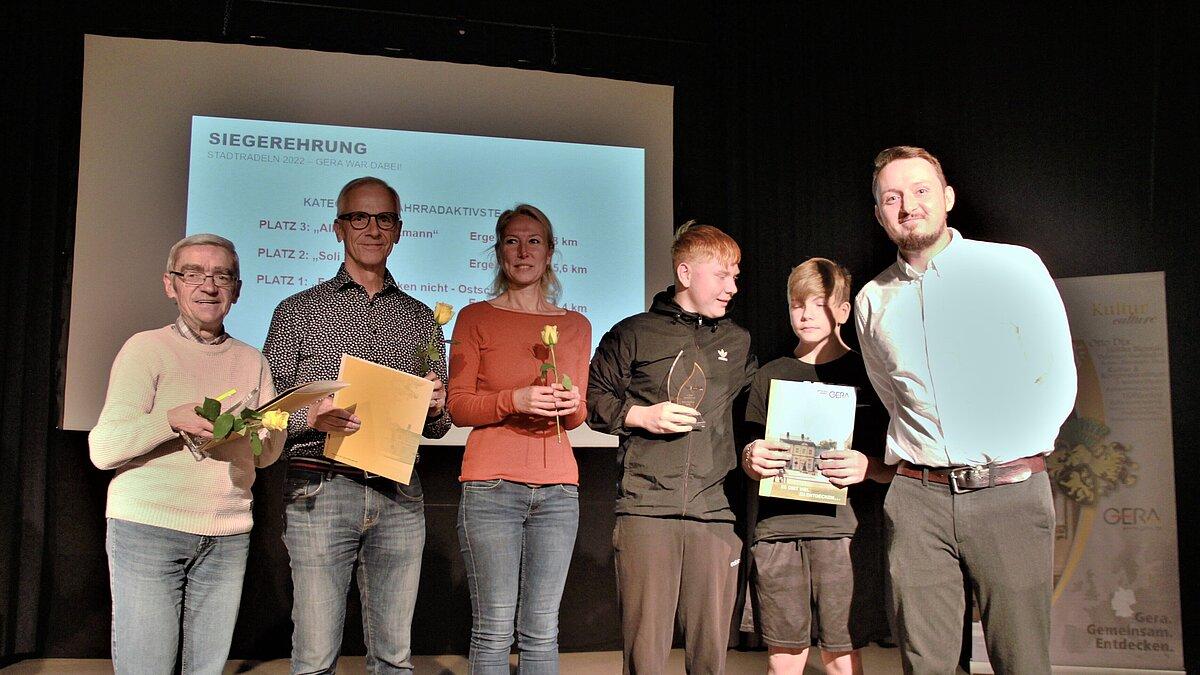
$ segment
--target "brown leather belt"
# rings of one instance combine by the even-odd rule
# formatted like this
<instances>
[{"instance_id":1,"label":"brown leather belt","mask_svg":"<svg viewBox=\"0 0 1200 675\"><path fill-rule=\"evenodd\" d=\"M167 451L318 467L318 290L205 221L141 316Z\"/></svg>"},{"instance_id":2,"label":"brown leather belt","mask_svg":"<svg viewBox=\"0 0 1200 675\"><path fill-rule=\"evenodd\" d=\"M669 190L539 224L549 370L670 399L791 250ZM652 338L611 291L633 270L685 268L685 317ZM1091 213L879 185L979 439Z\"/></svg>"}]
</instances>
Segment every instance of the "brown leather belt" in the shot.
<instances>
[{"instance_id":1,"label":"brown leather belt","mask_svg":"<svg viewBox=\"0 0 1200 675\"><path fill-rule=\"evenodd\" d=\"M903 460L899 463L896 473L902 476L949 486L954 493L962 493L995 486L1023 482L1036 473L1045 471L1045 461L1043 456L1036 456L1017 459L1008 463L955 467L930 467L912 464Z\"/></svg>"}]
</instances>

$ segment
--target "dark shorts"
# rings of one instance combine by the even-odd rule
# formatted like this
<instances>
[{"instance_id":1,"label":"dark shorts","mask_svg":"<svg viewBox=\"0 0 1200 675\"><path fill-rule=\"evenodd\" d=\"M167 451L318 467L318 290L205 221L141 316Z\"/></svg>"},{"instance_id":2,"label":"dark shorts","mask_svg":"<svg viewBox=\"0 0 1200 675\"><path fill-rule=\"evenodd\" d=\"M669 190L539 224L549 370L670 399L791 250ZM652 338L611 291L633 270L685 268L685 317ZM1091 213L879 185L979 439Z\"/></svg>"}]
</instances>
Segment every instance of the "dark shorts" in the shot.
<instances>
[{"instance_id":1,"label":"dark shorts","mask_svg":"<svg viewBox=\"0 0 1200 675\"><path fill-rule=\"evenodd\" d=\"M752 549L755 566L754 584L758 600L763 641L772 646L801 649L817 644L823 651L844 652L863 646L853 643L850 628L854 580L850 554L850 538L834 539L808 539L756 542Z\"/></svg>"}]
</instances>

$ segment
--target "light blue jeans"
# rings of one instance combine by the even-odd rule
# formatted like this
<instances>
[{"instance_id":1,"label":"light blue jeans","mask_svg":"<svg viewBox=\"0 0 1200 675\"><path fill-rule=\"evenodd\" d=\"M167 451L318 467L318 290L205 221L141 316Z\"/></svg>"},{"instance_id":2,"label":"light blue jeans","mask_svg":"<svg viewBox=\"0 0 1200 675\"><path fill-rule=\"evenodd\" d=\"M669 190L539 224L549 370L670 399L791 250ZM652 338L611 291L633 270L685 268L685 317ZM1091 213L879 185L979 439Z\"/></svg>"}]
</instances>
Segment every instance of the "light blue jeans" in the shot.
<instances>
[{"instance_id":1,"label":"light blue jeans","mask_svg":"<svg viewBox=\"0 0 1200 675\"><path fill-rule=\"evenodd\" d=\"M473 621L470 649L471 673L509 674L508 662L515 626L520 657L520 674L558 674L558 613L576 537L579 516L578 487L567 484L533 486L496 479L463 482L458 519L458 533L471 593Z\"/></svg>"},{"instance_id":2,"label":"light blue jeans","mask_svg":"<svg viewBox=\"0 0 1200 675\"><path fill-rule=\"evenodd\" d=\"M107 521L106 551L108 555L113 606L111 655L115 674L174 673L178 656L182 674L221 673L227 660L239 604L249 545L249 534L204 536L112 518Z\"/></svg>"},{"instance_id":3,"label":"light blue jeans","mask_svg":"<svg viewBox=\"0 0 1200 675\"><path fill-rule=\"evenodd\" d=\"M294 591L292 616L294 625L291 666L293 674L334 673L342 641L347 595L353 570L357 563L368 673L412 673L410 630L418 589L425 534L423 494L415 471L408 487L380 477L361 482L341 475L294 470L288 472L284 493L286 525L284 539L289 554Z\"/></svg>"}]
</instances>

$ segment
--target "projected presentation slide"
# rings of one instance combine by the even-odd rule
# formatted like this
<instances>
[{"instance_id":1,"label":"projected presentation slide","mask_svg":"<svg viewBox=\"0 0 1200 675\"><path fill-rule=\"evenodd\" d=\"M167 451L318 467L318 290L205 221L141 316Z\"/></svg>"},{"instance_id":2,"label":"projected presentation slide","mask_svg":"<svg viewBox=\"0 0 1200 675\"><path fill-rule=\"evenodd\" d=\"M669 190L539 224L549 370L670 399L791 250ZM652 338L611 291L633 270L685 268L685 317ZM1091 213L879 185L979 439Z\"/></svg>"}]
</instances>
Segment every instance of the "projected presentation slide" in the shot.
<instances>
[{"instance_id":1,"label":"projected presentation slide","mask_svg":"<svg viewBox=\"0 0 1200 675\"><path fill-rule=\"evenodd\" d=\"M165 251L184 235L211 230L236 242L243 266L244 291L228 317L227 330L254 346L261 346L277 302L336 274L344 250L332 233L338 190L351 179L372 174L394 185L402 201L403 236L389 258L389 268L406 291L427 304L444 301L457 306L485 298L495 272L492 239L498 214L524 201L547 212L559 238L555 264L564 289L558 304L579 309L590 319L596 340L617 320L645 309L652 295L672 282L670 255L673 226L673 89L667 86L541 71L263 46L85 36L76 223L62 401L62 428L87 431L94 426L104 403L112 361L131 334L168 325L179 313L162 289ZM588 433L579 428L571 434L576 447L615 446L616 437ZM438 443L461 445L467 433L454 430Z\"/></svg>"},{"instance_id":2,"label":"projected presentation slide","mask_svg":"<svg viewBox=\"0 0 1200 675\"><path fill-rule=\"evenodd\" d=\"M198 116L192 119L186 233L212 232L233 240L239 252L243 282L241 297L225 322L230 334L252 345L262 346L275 305L285 298L336 275L344 253L333 232L337 193L348 180L367 175L380 177L396 189L401 199L402 232L387 264L401 289L430 306L441 300L459 308L487 298L496 271L493 250L496 219L502 211L524 202L541 208L553 222L557 241L553 264L564 289L559 305L582 312L592 323L594 343L618 320L645 309L645 152L642 148Z\"/></svg>"}]
</instances>

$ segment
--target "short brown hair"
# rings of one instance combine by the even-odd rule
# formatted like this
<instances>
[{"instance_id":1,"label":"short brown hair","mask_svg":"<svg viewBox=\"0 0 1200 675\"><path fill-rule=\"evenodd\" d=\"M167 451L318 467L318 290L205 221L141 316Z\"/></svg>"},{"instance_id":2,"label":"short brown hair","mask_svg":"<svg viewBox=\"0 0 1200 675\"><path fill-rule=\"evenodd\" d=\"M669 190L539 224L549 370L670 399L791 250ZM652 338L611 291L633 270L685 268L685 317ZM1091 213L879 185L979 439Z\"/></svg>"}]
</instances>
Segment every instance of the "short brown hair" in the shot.
<instances>
[{"instance_id":1,"label":"short brown hair","mask_svg":"<svg viewBox=\"0 0 1200 675\"><path fill-rule=\"evenodd\" d=\"M677 268L680 263L684 262L711 258L726 264L736 264L740 262L741 252L739 246L729 235L710 225L698 224L693 220L685 223L677 229L671 251L673 268Z\"/></svg>"},{"instance_id":2,"label":"short brown hair","mask_svg":"<svg viewBox=\"0 0 1200 675\"><path fill-rule=\"evenodd\" d=\"M542 226L549 255L552 260L556 244L552 223L546 214L535 206L527 204L518 204L511 209L505 210L498 218L495 231L496 240L493 249L496 259L496 273L489 291L494 296L499 296L508 289L509 281L504 271L501 251L508 224L518 216L524 216L532 219ZM552 304L556 304L562 292L562 286L551 264L541 275L540 284L544 298Z\"/></svg>"},{"instance_id":3,"label":"short brown hair","mask_svg":"<svg viewBox=\"0 0 1200 675\"><path fill-rule=\"evenodd\" d=\"M940 161L926 149L914 146L893 146L882 151L875 157L872 181L872 194L878 202L878 177L883 168L894 161L902 159L920 158L929 162L932 166L943 187L948 186Z\"/></svg>"},{"instance_id":4,"label":"short brown hair","mask_svg":"<svg viewBox=\"0 0 1200 675\"><path fill-rule=\"evenodd\" d=\"M804 302L811 297L825 297L830 304L839 305L850 300L850 294L852 278L849 272L839 264L826 258L815 257L807 260L792 269L787 281L788 299L790 303Z\"/></svg>"}]
</instances>

